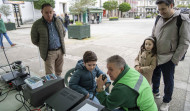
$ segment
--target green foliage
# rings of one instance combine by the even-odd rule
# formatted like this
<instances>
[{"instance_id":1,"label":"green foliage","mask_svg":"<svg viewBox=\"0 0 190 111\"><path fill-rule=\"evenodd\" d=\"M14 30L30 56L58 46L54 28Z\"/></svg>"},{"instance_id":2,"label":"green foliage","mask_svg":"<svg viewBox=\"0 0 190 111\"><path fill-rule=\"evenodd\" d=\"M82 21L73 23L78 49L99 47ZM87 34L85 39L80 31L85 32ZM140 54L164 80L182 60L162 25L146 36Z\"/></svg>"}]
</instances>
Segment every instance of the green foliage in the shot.
<instances>
[{"instance_id":1,"label":"green foliage","mask_svg":"<svg viewBox=\"0 0 190 111\"><path fill-rule=\"evenodd\" d=\"M152 16L151 15L147 15L146 18L151 18Z\"/></svg>"},{"instance_id":2,"label":"green foliage","mask_svg":"<svg viewBox=\"0 0 190 111\"><path fill-rule=\"evenodd\" d=\"M53 0L37 0L39 1L34 1L34 7L35 9L39 9L40 10L43 4L47 3L51 4L54 9L55 5L55 1Z\"/></svg>"},{"instance_id":3,"label":"green foliage","mask_svg":"<svg viewBox=\"0 0 190 111\"><path fill-rule=\"evenodd\" d=\"M10 15L11 15L11 13L10 6L8 5L1 5L0 7L0 11L4 16L5 14L6 18Z\"/></svg>"},{"instance_id":4,"label":"green foliage","mask_svg":"<svg viewBox=\"0 0 190 111\"><path fill-rule=\"evenodd\" d=\"M71 7L69 7L70 12L73 14L80 14L86 11L88 7L94 5L96 2L96 0L73 0L71 3Z\"/></svg>"},{"instance_id":5,"label":"green foliage","mask_svg":"<svg viewBox=\"0 0 190 111\"><path fill-rule=\"evenodd\" d=\"M111 11L117 8L118 6L118 2L114 0L112 0L110 1L104 2L103 4L103 8L105 8L107 10Z\"/></svg>"},{"instance_id":6,"label":"green foliage","mask_svg":"<svg viewBox=\"0 0 190 111\"><path fill-rule=\"evenodd\" d=\"M83 25L82 22L76 21L76 23L75 21L76 25L81 26Z\"/></svg>"},{"instance_id":7,"label":"green foliage","mask_svg":"<svg viewBox=\"0 0 190 111\"><path fill-rule=\"evenodd\" d=\"M131 8L130 4L128 3L123 3L119 5L119 11L124 12L126 12L130 10Z\"/></svg>"},{"instance_id":8,"label":"green foliage","mask_svg":"<svg viewBox=\"0 0 190 111\"><path fill-rule=\"evenodd\" d=\"M118 20L118 17L110 17L109 20Z\"/></svg>"},{"instance_id":9,"label":"green foliage","mask_svg":"<svg viewBox=\"0 0 190 111\"><path fill-rule=\"evenodd\" d=\"M135 19L140 19L140 16L135 16Z\"/></svg>"},{"instance_id":10,"label":"green foliage","mask_svg":"<svg viewBox=\"0 0 190 111\"><path fill-rule=\"evenodd\" d=\"M183 5L177 5L178 8L185 8L189 6Z\"/></svg>"}]
</instances>

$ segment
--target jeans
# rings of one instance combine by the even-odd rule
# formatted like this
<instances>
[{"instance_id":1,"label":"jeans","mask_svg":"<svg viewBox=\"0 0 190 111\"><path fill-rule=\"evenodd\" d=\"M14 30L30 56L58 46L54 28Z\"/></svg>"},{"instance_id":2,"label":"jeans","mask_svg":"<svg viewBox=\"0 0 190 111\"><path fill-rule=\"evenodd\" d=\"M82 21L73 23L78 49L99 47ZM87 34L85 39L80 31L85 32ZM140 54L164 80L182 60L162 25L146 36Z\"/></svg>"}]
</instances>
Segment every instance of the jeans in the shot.
<instances>
[{"instance_id":1,"label":"jeans","mask_svg":"<svg viewBox=\"0 0 190 111\"><path fill-rule=\"evenodd\" d=\"M160 81L161 75L161 71L163 75L164 85L165 85L164 89L164 93L163 102L168 103L172 100L171 99L173 92L174 84L174 80L175 64L171 61L168 62L161 65L158 65L155 69L153 73L152 81L153 85L153 93L158 93L159 91Z\"/></svg>"},{"instance_id":2,"label":"jeans","mask_svg":"<svg viewBox=\"0 0 190 111\"><path fill-rule=\"evenodd\" d=\"M94 96L93 100L91 100L98 104L100 104L99 100L95 97L97 96ZM89 99L93 97L93 93L89 93Z\"/></svg>"},{"instance_id":3,"label":"jeans","mask_svg":"<svg viewBox=\"0 0 190 111\"><path fill-rule=\"evenodd\" d=\"M7 34L8 33L0 33L0 44L1 48L3 45L3 34L11 46L13 44L10 40Z\"/></svg>"}]
</instances>

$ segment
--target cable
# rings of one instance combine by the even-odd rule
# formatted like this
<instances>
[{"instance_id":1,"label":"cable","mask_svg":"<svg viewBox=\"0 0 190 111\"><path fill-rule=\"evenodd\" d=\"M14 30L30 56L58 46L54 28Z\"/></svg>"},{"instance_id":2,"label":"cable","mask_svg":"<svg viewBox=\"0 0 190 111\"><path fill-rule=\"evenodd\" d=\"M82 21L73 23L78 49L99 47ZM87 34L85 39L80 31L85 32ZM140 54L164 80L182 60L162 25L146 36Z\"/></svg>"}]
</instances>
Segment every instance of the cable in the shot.
<instances>
[{"instance_id":1,"label":"cable","mask_svg":"<svg viewBox=\"0 0 190 111\"><path fill-rule=\"evenodd\" d=\"M7 71L1 67L0 68L1 69L6 73Z\"/></svg>"},{"instance_id":2,"label":"cable","mask_svg":"<svg viewBox=\"0 0 190 111\"><path fill-rule=\"evenodd\" d=\"M31 110L30 107L27 105L25 101L26 101L24 98L24 96L20 94L20 91L19 94L16 94L15 97L19 102L23 103L21 107L16 110L17 111L18 111L24 106L27 111L32 111ZM18 99L17 96L20 96L21 98L21 100ZM23 101L23 99L24 99L24 100ZM29 109L30 110L28 110L28 109Z\"/></svg>"},{"instance_id":3,"label":"cable","mask_svg":"<svg viewBox=\"0 0 190 111\"><path fill-rule=\"evenodd\" d=\"M16 93L15 97L16 99L22 103L23 103L23 105L23 106L22 105L17 111L21 109L24 105L25 108L27 111L28 111L28 108L27 110L28 107L29 109L29 111L30 111L30 109L27 105L25 103L25 99L23 102L22 98L22 94L21 96L20 92L19 90L19 94L21 98L21 101L17 99L16 95L17 95ZM11 64L10 65L9 61L5 52L5 49L3 47L3 51L5 56L8 63L8 67L9 66L13 76L14 79L15 77L13 73L13 69L12 71ZM17 82L15 80L15 84L17 87ZM6 96L2 101L6 98L9 92L8 92ZM25 107L25 104L27 106L27 109L26 107ZM14 63L13 61L12 65ZM3 46L3 43L2 44ZM0 102L1 102L1 101L0 100Z\"/></svg>"},{"instance_id":4,"label":"cable","mask_svg":"<svg viewBox=\"0 0 190 111\"><path fill-rule=\"evenodd\" d=\"M1 85L0 87L6 86L8 84L3 84L5 85Z\"/></svg>"},{"instance_id":5,"label":"cable","mask_svg":"<svg viewBox=\"0 0 190 111\"><path fill-rule=\"evenodd\" d=\"M7 95L5 96L6 97L1 100L0 101L1 102L5 100L7 98L8 94L11 90L10 89L7 93ZM4 95L4 94L3 93L3 95Z\"/></svg>"},{"instance_id":6,"label":"cable","mask_svg":"<svg viewBox=\"0 0 190 111\"><path fill-rule=\"evenodd\" d=\"M42 108L46 105L44 104L37 109L33 109L30 111L41 111L41 107Z\"/></svg>"},{"instance_id":7,"label":"cable","mask_svg":"<svg viewBox=\"0 0 190 111\"><path fill-rule=\"evenodd\" d=\"M11 92L9 91L17 90L15 89L12 89L8 90L8 91L3 93L2 95L1 93L1 96L5 94Z\"/></svg>"},{"instance_id":8,"label":"cable","mask_svg":"<svg viewBox=\"0 0 190 111\"><path fill-rule=\"evenodd\" d=\"M41 109L33 109L30 111L41 111Z\"/></svg>"}]
</instances>

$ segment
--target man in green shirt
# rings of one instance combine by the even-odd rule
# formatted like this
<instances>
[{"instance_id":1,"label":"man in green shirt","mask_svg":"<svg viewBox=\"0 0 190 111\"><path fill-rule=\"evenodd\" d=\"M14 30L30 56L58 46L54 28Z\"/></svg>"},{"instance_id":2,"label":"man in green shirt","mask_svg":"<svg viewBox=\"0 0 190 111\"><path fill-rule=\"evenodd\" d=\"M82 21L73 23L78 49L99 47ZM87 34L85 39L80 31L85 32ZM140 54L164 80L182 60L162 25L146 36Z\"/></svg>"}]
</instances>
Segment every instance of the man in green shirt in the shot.
<instances>
[{"instance_id":1,"label":"man in green shirt","mask_svg":"<svg viewBox=\"0 0 190 111\"><path fill-rule=\"evenodd\" d=\"M7 34L5 25L1 17L1 13L0 16L0 46L3 50L4 49L3 42L3 34L11 46L12 47L16 45L17 44L13 44L10 40Z\"/></svg>"},{"instance_id":2,"label":"man in green shirt","mask_svg":"<svg viewBox=\"0 0 190 111\"><path fill-rule=\"evenodd\" d=\"M147 80L138 72L134 69L132 69L128 66L123 58L118 55L114 55L107 59L107 69L108 69L107 73L114 82L113 81L113 86L114 86L109 95L107 95L103 88L103 85L107 82L106 78L103 82L101 75L97 80L97 87L96 91L98 92L97 97L99 100L99 102L107 108L114 111L158 111L157 106L154 100L153 94L150 86ZM120 109L115 109L118 108Z\"/></svg>"}]
</instances>

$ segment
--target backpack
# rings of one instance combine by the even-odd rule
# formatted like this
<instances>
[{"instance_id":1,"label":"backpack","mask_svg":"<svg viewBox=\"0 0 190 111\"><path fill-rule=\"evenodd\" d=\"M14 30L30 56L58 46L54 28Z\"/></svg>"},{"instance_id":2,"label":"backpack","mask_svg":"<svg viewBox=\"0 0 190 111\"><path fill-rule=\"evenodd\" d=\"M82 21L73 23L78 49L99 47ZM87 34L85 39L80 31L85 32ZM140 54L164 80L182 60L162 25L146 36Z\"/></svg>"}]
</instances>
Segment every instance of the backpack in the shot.
<instances>
[{"instance_id":1,"label":"backpack","mask_svg":"<svg viewBox=\"0 0 190 111\"><path fill-rule=\"evenodd\" d=\"M190 19L190 9L182 8L180 12L179 16L177 16L177 20L176 24L178 28L178 35L179 37L179 32L182 22L181 13L184 14L188 14ZM158 21L161 16L159 14L156 18L155 25L156 26Z\"/></svg>"},{"instance_id":2,"label":"backpack","mask_svg":"<svg viewBox=\"0 0 190 111\"><path fill-rule=\"evenodd\" d=\"M188 14L190 19L190 13L189 15L190 9L183 8L183 10L182 8L178 17L177 15L177 20L176 24L177 26L178 40L178 46L179 44L179 37L180 39L179 32L180 28L183 20L182 21L181 14ZM156 27L156 23L157 24L159 19L160 19L161 16L159 14L156 18L155 24L154 24Z\"/></svg>"}]
</instances>

